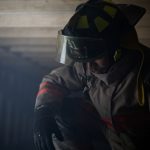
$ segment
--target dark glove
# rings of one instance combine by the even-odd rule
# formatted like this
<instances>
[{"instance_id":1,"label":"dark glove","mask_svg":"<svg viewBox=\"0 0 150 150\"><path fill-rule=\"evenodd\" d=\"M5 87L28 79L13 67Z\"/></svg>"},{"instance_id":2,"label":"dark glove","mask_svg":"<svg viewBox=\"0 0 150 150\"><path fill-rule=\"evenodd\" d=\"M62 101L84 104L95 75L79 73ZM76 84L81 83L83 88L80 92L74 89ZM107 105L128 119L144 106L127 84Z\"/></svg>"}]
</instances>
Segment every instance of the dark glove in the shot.
<instances>
[{"instance_id":1,"label":"dark glove","mask_svg":"<svg viewBox=\"0 0 150 150\"><path fill-rule=\"evenodd\" d=\"M40 108L35 110L34 127L34 143L37 150L55 150L52 139L52 134L55 134L56 138L61 141L63 140L63 138L57 124L56 125L56 121L55 119L52 115L48 107L42 107Z\"/></svg>"}]
</instances>

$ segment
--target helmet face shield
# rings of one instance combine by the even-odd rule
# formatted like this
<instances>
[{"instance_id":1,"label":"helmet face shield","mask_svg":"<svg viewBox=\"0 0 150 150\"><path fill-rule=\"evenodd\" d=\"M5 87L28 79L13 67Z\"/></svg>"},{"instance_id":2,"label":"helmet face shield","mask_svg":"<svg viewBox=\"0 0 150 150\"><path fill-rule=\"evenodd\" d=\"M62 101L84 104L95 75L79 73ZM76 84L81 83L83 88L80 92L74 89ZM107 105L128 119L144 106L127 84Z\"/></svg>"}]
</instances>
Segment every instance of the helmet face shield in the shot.
<instances>
[{"instance_id":1,"label":"helmet face shield","mask_svg":"<svg viewBox=\"0 0 150 150\"><path fill-rule=\"evenodd\" d=\"M105 43L104 40L100 39L92 38L82 37L78 37L68 36L62 35L62 32L60 31L58 32L57 43L57 61L64 64L70 64L76 61L79 62L84 62L89 61L97 57L100 57L104 55L108 51Z\"/></svg>"},{"instance_id":2,"label":"helmet face shield","mask_svg":"<svg viewBox=\"0 0 150 150\"><path fill-rule=\"evenodd\" d=\"M56 61L60 63L69 65L75 62L73 61L75 60L73 60L68 56L66 47L67 47L66 43L67 45L67 38L63 38L63 35L59 34L60 30L58 33L57 40L56 48L57 52Z\"/></svg>"}]
</instances>

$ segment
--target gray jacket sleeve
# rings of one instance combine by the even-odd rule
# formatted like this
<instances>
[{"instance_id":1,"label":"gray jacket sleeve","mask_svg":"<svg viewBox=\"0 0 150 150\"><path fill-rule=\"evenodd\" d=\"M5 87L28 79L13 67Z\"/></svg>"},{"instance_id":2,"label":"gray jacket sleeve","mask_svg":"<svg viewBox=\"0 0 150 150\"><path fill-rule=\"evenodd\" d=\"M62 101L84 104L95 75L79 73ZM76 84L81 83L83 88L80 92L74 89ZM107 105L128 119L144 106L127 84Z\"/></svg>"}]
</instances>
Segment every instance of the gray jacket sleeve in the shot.
<instances>
[{"instance_id":1,"label":"gray jacket sleeve","mask_svg":"<svg viewBox=\"0 0 150 150\"><path fill-rule=\"evenodd\" d=\"M82 90L82 82L81 77L84 73L84 68L83 70L82 64L78 63L71 67L67 66L65 66L61 67L54 70L44 77L40 85L38 94L37 95L35 107L38 107L39 105L48 104L46 103L59 107L61 104L61 102L64 97L69 95L70 91Z\"/></svg>"}]
</instances>

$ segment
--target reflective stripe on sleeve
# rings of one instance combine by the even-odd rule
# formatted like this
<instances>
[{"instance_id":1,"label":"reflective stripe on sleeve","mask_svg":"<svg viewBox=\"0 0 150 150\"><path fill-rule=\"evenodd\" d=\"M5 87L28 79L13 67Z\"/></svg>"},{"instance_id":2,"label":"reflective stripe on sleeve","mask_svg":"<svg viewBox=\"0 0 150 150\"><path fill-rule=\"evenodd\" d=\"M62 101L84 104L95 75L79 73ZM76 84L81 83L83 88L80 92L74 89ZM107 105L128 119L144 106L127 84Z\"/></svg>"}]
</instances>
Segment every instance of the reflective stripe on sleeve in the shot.
<instances>
[{"instance_id":1,"label":"reflective stripe on sleeve","mask_svg":"<svg viewBox=\"0 0 150 150\"><path fill-rule=\"evenodd\" d=\"M61 89L61 88L58 87L48 82L44 82L40 84L40 88L38 93L37 96L37 97L41 95L48 94L52 95L53 96L64 96L64 94Z\"/></svg>"}]
</instances>

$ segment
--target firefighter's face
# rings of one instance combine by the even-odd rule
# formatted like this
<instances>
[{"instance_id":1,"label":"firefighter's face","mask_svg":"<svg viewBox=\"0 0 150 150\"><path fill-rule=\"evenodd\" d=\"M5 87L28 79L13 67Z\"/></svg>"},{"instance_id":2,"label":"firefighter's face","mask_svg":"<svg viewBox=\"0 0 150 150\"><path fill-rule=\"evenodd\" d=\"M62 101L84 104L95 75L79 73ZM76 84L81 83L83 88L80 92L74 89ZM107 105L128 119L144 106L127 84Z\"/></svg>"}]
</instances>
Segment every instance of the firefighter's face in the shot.
<instances>
[{"instance_id":1,"label":"firefighter's face","mask_svg":"<svg viewBox=\"0 0 150 150\"><path fill-rule=\"evenodd\" d=\"M105 56L101 58L99 58L97 59L87 63L87 67L94 73L101 74L106 73L110 67L112 63L112 62L109 57L110 56Z\"/></svg>"}]
</instances>

